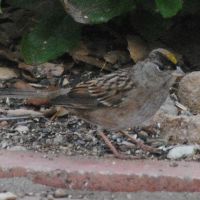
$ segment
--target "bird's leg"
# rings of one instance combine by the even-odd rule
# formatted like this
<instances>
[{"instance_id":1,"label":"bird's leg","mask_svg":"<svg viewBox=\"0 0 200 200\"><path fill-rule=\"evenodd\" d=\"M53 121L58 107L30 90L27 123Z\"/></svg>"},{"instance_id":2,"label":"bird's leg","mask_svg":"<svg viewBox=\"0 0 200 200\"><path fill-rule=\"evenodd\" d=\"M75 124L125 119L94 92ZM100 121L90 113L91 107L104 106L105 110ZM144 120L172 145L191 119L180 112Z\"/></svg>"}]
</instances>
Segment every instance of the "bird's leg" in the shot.
<instances>
[{"instance_id":1,"label":"bird's leg","mask_svg":"<svg viewBox=\"0 0 200 200\"><path fill-rule=\"evenodd\" d=\"M155 135L156 134L156 130L154 129L157 127L151 125L145 126L140 129L148 133L148 135Z\"/></svg>"},{"instance_id":2,"label":"bird's leg","mask_svg":"<svg viewBox=\"0 0 200 200\"><path fill-rule=\"evenodd\" d=\"M102 138L105 143L109 148L116 158L121 159L129 159L131 158L127 156L119 153L115 147L104 133L103 131L98 131L99 136Z\"/></svg>"},{"instance_id":3,"label":"bird's leg","mask_svg":"<svg viewBox=\"0 0 200 200\"><path fill-rule=\"evenodd\" d=\"M120 133L124 135L132 142L137 145L137 147L141 149L146 152L156 153L160 153L160 150L156 148L152 147L148 145L146 145L142 142L132 137L131 135L124 131L120 131Z\"/></svg>"}]
</instances>

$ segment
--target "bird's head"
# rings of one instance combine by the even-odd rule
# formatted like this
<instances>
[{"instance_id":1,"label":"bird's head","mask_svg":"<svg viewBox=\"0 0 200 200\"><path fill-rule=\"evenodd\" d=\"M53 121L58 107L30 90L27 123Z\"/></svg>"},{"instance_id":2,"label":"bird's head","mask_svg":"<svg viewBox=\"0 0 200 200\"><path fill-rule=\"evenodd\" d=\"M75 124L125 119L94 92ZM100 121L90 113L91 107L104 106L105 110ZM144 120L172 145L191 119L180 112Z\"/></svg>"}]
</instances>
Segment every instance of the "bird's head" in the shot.
<instances>
[{"instance_id":1,"label":"bird's head","mask_svg":"<svg viewBox=\"0 0 200 200\"><path fill-rule=\"evenodd\" d=\"M151 60L149 61L153 63L158 67L156 67L158 71L162 74L163 72L163 74L167 73L171 73L173 76L180 77L184 76L184 72L182 71L180 65L179 67L179 62L177 56L173 53L168 50L162 48L158 48L151 51L148 57Z\"/></svg>"}]
</instances>

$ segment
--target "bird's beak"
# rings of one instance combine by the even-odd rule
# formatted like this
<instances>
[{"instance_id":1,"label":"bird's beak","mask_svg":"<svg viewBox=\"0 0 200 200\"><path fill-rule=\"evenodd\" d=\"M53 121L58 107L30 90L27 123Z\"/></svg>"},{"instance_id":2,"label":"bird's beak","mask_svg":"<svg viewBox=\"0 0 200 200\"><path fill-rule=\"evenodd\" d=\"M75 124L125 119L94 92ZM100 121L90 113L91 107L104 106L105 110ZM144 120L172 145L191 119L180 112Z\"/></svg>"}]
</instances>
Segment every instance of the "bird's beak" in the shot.
<instances>
[{"instance_id":1,"label":"bird's beak","mask_svg":"<svg viewBox=\"0 0 200 200\"><path fill-rule=\"evenodd\" d=\"M182 71L181 67L177 66L176 69L172 74L173 76L178 77L182 77L186 74Z\"/></svg>"}]
</instances>

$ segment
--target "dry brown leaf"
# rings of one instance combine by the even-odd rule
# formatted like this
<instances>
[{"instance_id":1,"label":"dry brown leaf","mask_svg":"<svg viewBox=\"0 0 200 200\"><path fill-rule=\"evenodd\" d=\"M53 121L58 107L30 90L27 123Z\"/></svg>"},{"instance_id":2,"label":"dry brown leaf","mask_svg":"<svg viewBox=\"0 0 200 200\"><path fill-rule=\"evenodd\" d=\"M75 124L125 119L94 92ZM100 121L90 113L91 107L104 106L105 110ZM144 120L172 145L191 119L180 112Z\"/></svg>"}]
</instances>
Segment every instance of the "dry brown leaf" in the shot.
<instances>
[{"instance_id":1,"label":"dry brown leaf","mask_svg":"<svg viewBox=\"0 0 200 200\"><path fill-rule=\"evenodd\" d=\"M128 53L124 51L118 50L112 50L114 51L110 51L106 53L103 57L105 61L112 64L121 63L127 63L130 59Z\"/></svg>"},{"instance_id":2,"label":"dry brown leaf","mask_svg":"<svg viewBox=\"0 0 200 200\"><path fill-rule=\"evenodd\" d=\"M57 106L55 107L56 111L52 117L51 116L51 120L53 120L59 117L62 117L68 114L69 114L69 110L68 110L62 106Z\"/></svg>"},{"instance_id":3,"label":"dry brown leaf","mask_svg":"<svg viewBox=\"0 0 200 200\"><path fill-rule=\"evenodd\" d=\"M17 62L19 58L18 54L16 53L18 52L13 52L6 48L2 46L0 46L0 56L14 62Z\"/></svg>"},{"instance_id":4,"label":"dry brown leaf","mask_svg":"<svg viewBox=\"0 0 200 200\"><path fill-rule=\"evenodd\" d=\"M113 66L116 64L120 64L119 65L127 63L130 61L130 57L127 51L119 50L114 50L107 52L106 47L102 39L102 45L97 46L95 42L82 41L80 46L74 50L71 54L72 58L76 61L80 61L97 67L105 70L111 71Z\"/></svg>"},{"instance_id":5,"label":"dry brown leaf","mask_svg":"<svg viewBox=\"0 0 200 200\"><path fill-rule=\"evenodd\" d=\"M85 43L82 41L81 41L78 47L71 51L71 55L74 59L74 55L77 59L78 56L86 56L90 55L91 52L90 51L87 47Z\"/></svg>"},{"instance_id":6,"label":"dry brown leaf","mask_svg":"<svg viewBox=\"0 0 200 200\"><path fill-rule=\"evenodd\" d=\"M19 66L19 68L29 72L35 78L45 78L43 77L51 78L56 76L60 76L62 75L64 71L64 67L63 64L46 63L45 63L38 65L28 65L24 63L20 63Z\"/></svg>"},{"instance_id":7,"label":"dry brown leaf","mask_svg":"<svg viewBox=\"0 0 200 200\"><path fill-rule=\"evenodd\" d=\"M25 90L30 89L30 90L34 90L34 88L28 83L21 80L19 80L13 84L13 87L17 89Z\"/></svg>"},{"instance_id":8,"label":"dry brown leaf","mask_svg":"<svg viewBox=\"0 0 200 200\"><path fill-rule=\"evenodd\" d=\"M65 116L65 115L69 114L69 111L65 108L61 106L55 106L51 107L51 108L44 111L43 112L43 113L45 117L49 117L52 119L50 120L55 120L56 118Z\"/></svg>"},{"instance_id":9,"label":"dry brown leaf","mask_svg":"<svg viewBox=\"0 0 200 200\"><path fill-rule=\"evenodd\" d=\"M28 100L27 98L24 103L27 105L32 105L37 106L49 104L49 102L48 98L31 98L31 96ZM23 81L19 80L21 81L17 81L13 86L15 88L21 90L34 90L32 91L36 90L33 86L32 88L33 83L32 85ZM49 88L49 90L55 90L55 88ZM44 90L47 91L47 90L48 89Z\"/></svg>"},{"instance_id":10,"label":"dry brown leaf","mask_svg":"<svg viewBox=\"0 0 200 200\"><path fill-rule=\"evenodd\" d=\"M149 48L147 44L139 37L134 35L128 35L127 38L128 45L128 49L130 53L131 57L135 63L141 60L145 59L149 52Z\"/></svg>"},{"instance_id":11,"label":"dry brown leaf","mask_svg":"<svg viewBox=\"0 0 200 200\"><path fill-rule=\"evenodd\" d=\"M49 100L48 99L34 98L29 98L31 99L26 99L25 102L26 105L30 105L37 106L45 105L49 104Z\"/></svg>"},{"instance_id":12,"label":"dry brown leaf","mask_svg":"<svg viewBox=\"0 0 200 200\"><path fill-rule=\"evenodd\" d=\"M64 70L70 70L72 67L73 69L73 67L75 63L73 62L67 62L69 63L65 63L63 64Z\"/></svg>"},{"instance_id":13,"label":"dry brown leaf","mask_svg":"<svg viewBox=\"0 0 200 200\"><path fill-rule=\"evenodd\" d=\"M21 74L24 79L30 82L37 82L38 80L31 75L33 74L27 73L25 72L27 71L22 71Z\"/></svg>"},{"instance_id":14,"label":"dry brown leaf","mask_svg":"<svg viewBox=\"0 0 200 200\"><path fill-rule=\"evenodd\" d=\"M0 124L0 128L4 128L8 126L8 122L6 121L1 121Z\"/></svg>"},{"instance_id":15,"label":"dry brown leaf","mask_svg":"<svg viewBox=\"0 0 200 200\"><path fill-rule=\"evenodd\" d=\"M77 60L84 62L88 64L90 64L102 69L107 70L111 70L111 66L113 66L109 63L106 63L106 62L99 59L95 57L89 56L82 56L78 55L80 56L74 56L74 59Z\"/></svg>"},{"instance_id":16,"label":"dry brown leaf","mask_svg":"<svg viewBox=\"0 0 200 200\"><path fill-rule=\"evenodd\" d=\"M18 71L12 68L4 67L2 67L4 66L0 67L0 80L7 80L11 79L16 78L19 76L19 73L17 72Z\"/></svg>"}]
</instances>

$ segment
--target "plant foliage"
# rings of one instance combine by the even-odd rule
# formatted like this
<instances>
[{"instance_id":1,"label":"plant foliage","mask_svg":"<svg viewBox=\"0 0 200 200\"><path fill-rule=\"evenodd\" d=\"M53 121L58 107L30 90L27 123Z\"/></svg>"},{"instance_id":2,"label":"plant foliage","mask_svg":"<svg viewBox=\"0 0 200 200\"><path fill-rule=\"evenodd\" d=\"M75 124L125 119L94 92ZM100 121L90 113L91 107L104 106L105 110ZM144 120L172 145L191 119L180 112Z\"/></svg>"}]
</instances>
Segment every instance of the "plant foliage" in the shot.
<instances>
[{"instance_id":1,"label":"plant foliage","mask_svg":"<svg viewBox=\"0 0 200 200\"><path fill-rule=\"evenodd\" d=\"M74 0L7 0L8 3L15 7L31 10L36 15L36 24L33 29L23 36L21 44L22 54L26 63L41 63L55 58L66 52L69 52L79 44L81 29L81 24L94 24L105 23L117 16L130 12L137 13L138 4L143 5L144 9L147 4L146 0ZM148 18L148 24L154 24L159 30L159 24L161 24L162 18L170 18L176 15L182 8L184 4L183 0L148 0L149 15L153 17ZM147 29L141 24L146 23L145 14L144 12L141 16L142 21L137 21L136 28L140 30ZM154 23L154 21L158 21L158 23Z\"/></svg>"}]
</instances>

